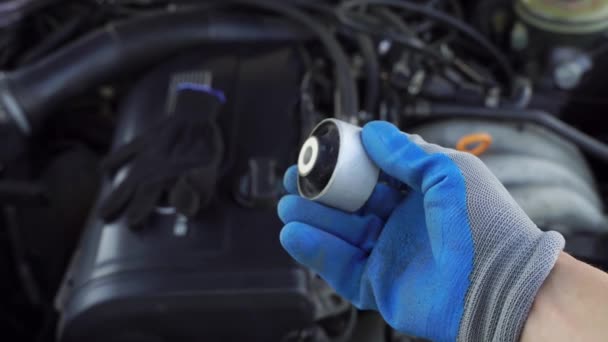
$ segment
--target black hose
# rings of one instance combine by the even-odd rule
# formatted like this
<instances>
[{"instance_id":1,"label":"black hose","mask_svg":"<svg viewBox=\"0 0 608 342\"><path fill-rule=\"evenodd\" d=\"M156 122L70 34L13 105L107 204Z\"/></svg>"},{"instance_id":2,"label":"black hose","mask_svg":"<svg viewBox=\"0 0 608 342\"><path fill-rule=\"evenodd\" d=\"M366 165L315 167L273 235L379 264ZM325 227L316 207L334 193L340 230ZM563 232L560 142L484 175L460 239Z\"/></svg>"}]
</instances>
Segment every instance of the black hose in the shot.
<instances>
[{"instance_id":1,"label":"black hose","mask_svg":"<svg viewBox=\"0 0 608 342\"><path fill-rule=\"evenodd\" d=\"M464 11L461 4L460 0L450 0L448 1L447 2L449 6L450 6L455 17L459 19L463 19L464 17Z\"/></svg>"},{"instance_id":2,"label":"black hose","mask_svg":"<svg viewBox=\"0 0 608 342\"><path fill-rule=\"evenodd\" d=\"M469 118L508 121L529 122L543 127L555 133L576 145L583 151L605 162L608 162L608 145L588 135L560 120L554 116L540 110L527 109L493 108L438 104L433 104L431 105L425 105L407 109L405 114L419 117L432 118Z\"/></svg>"},{"instance_id":3,"label":"black hose","mask_svg":"<svg viewBox=\"0 0 608 342\"><path fill-rule=\"evenodd\" d=\"M5 28L20 21L28 15L33 12L56 2L58 0L9 0L0 2L0 27Z\"/></svg>"},{"instance_id":4,"label":"black hose","mask_svg":"<svg viewBox=\"0 0 608 342\"><path fill-rule=\"evenodd\" d=\"M5 95L1 96L5 112L18 122L27 117L30 127L40 125L46 115L58 105L87 89L118 76L126 76L126 72L138 71L180 50L197 46L209 42L241 42L258 43L262 41L283 41L303 40L311 37L310 33L281 19L248 15L229 16L190 9L185 11L145 15L129 21L111 24L84 37L64 48L32 65L5 74L2 80ZM20 125L21 129L27 133L31 128Z\"/></svg>"},{"instance_id":5,"label":"black hose","mask_svg":"<svg viewBox=\"0 0 608 342\"><path fill-rule=\"evenodd\" d=\"M387 31L382 22L372 23L369 21L372 19L377 19L363 13L359 13L351 11L347 7L342 7L337 10L337 16L342 24L354 30L389 39L401 45L406 48L447 64L449 63L449 60L440 53L434 49L429 48L426 43L414 35L403 34Z\"/></svg>"},{"instance_id":6,"label":"black hose","mask_svg":"<svg viewBox=\"0 0 608 342\"><path fill-rule=\"evenodd\" d=\"M463 19L463 10L458 0L451 0L446 3L451 7L453 16L459 19ZM425 32L431 30L435 25L435 21L427 19L418 26L417 31L419 33ZM441 0L430 0L424 5L428 8L437 8L445 2ZM448 36L451 39L455 32L451 31Z\"/></svg>"},{"instance_id":7,"label":"black hose","mask_svg":"<svg viewBox=\"0 0 608 342\"><path fill-rule=\"evenodd\" d=\"M486 50L495 60L503 73L509 86L509 91L513 90L515 83L515 73L509 61L503 53L492 43L484 36L472 27L463 21L459 19L431 8L408 1L398 0L350 0L343 3L340 8L341 12L345 13L358 7L366 5L387 6L398 8L427 17L449 28L451 28L465 35L476 43L480 45L480 49Z\"/></svg>"},{"instance_id":8,"label":"black hose","mask_svg":"<svg viewBox=\"0 0 608 342\"><path fill-rule=\"evenodd\" d=\"M362 108L368 113L374 113L379 100L380 92L380 64L374 43L369 35L362 33L353 33L348 28L342 27L337 27L337 34L344 36L355 41L357 45L365 64L365 102ZM307 0L293 0L302 8L315 11L328 17L332 23L339 24L339 19L334 7L324 3Z\"/></svg>"},{"instance_id":9,"label":"black hose","mask_svg":"<svg viewBox=\"0 0 608 342\"><path fill-rule=\"evenodd\" d=\"M380 79L380 65L372 39L363 34L358 34L356 38L360 51L364 61L365 75L365 96L364 109L369 114L375 113L379 97Z\"/></svg>"},{"instance_id":10,"label":"black hose","mask_svg":"<svg viewBox=\"0 0 608 342\"><path fill-rule=\"evenodd\" d=\"M30 264L27 259L27 251L25 241L23 241L21 228L18 223L17 212L14 206L4 206L3 211L6 227L11 245L16 271L24 291L31 305L35 307L39 306L42 302L42 297L40 288L35 278Z\"/></svg>"},{"instance_id":11,"label":"black hose","mask_svg":"<svg viewBox=\"0 0 608 342\"><path fill-rule=\"evenodd\" d=\"M415 35L415 32L410 28L407 25L400 17L399 15L386 8L378 8L373 11L377 14L382 17L391 25L401 33L409 35Z\"/></svg>"},{"instance_id":12,"label":"black hose","mask_svg":"<svg viewBox=\"0 0 608 342\"><path fill-rule=\"evenodd\" d=\"M357 87L355 80L350 67L350 63L346 54L332 33L326 27L298 8L280 1L258 0L225 0L224 2L231 4L246 5L271 11L281 14L300 23L315 34L323 44L334 63L336 74L340 98L340 108L337 108L336 115L349 121L356 122L359 106Z\"/></svg>"},{"instance_id":13,"label":"black hose","mask_svg":"<svg viewBox=\"0 0 608 342\"><path fill-rule=\"evenodd\" d=\"M90 15L78 15L66 21L63 26L59 28L55 31L50 33L43 41L39 43L18 60L20 65L26 65L32 62L40 59L51 51L70 39L81 27L85 23L90 19Z\"/></svg>"},{"instance_id":14,"label":"black hose","mask_svg":"<svg viewBox=\"0 0 608 342\"><path fill-rule=\"evenodd\" d=\"M363 105L364 110L369 114L377 112L376 111L380 95L380 64L373 39L369 35L362 33L353 33L346 28L342 27L338 27L337 32L339 36L341 34L347 37L355 40L365 64L365 76L366 80L365 87L365 101ZM339 23L339 19L334 7L318 2L307 0L294 0L300 7L316 11L325 15L333 21L331 22Z\"/></svg>"}]
</instances>

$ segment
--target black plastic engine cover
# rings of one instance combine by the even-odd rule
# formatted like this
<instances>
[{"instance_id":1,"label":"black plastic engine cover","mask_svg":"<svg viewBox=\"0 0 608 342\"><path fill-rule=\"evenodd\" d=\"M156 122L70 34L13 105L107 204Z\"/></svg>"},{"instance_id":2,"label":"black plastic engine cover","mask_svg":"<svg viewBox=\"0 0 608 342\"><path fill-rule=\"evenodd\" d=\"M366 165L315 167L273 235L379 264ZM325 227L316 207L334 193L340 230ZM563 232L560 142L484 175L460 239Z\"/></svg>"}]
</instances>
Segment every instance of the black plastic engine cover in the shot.
<instances>
[{"instance_id":1,"label":"black plastic engine cover","mask_svg":"<svg viewBox=\"0 0 608 342\"><path fill-rule=\"evenodd\" d=\"M61 312L60 341L122 341L278 341L290 331L310 325L313 319L313 295L309 288L310 274L295 264L281 248L278 238L281 225L273 205L247 207L235 198L235 193L251 166L251 160L272 160L277 166L277 182L286 167L293 161L299 133L295 110L298 97L301 65L290 47L227 46L202 49L172 59L151 72L139 82L124 101L115 141L115 148L129 141L166 112L168 89L171 77L179 72L207 71L212 74L214 84L225 92L227 102L219 116L226 146L222 179L212 205L197 219L188 221L173 214L156 213L144 229L132 231L121 221L105 224L93 213L56 302ZM99 198L104 198L112 188L108 180Z\"/></svg>"}]
</instances>

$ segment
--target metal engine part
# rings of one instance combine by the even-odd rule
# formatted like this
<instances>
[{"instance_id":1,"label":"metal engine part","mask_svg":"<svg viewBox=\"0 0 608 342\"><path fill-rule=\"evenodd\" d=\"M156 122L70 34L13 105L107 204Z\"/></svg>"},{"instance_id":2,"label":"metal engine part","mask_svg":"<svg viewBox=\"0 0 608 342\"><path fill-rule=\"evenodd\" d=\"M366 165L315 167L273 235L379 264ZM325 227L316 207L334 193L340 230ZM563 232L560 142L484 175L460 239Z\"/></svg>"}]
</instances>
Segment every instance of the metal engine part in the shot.
<instances>
[{"instance_id":1,"label":"metal engine part","mask_svg":"<svg viewBox=\"0 0 608 342\"><path fill-rule=\"evenodd\" d=\"M518 0L515 4L515 11L522 21L543 30L556 33L573 34L590 34L605 31L608 27L608 1L604 0L572 0L568 1L560 0Z\"/></svg>"},{"instance_id":2,"label":"metal engine part","mask_svg":"<svg viewBox=\"0 0 608 342\"><path fill-rule=\"evenodd\" d=\"M311 273L291 260L280 246L277 238L281 225L275 211L280 191L280 178L274 176L289 166L299 128L289 113L298 94L299 61L289 47L260 47L238 50L204 49L177 56L152 71L140 80L124 101L114 142L117 147L129 141L152 125L171 108L170 84L176 75L208 74L217 88L223 90L228 100L218 121L227 140L218 194L203 215L187 219L169 208L159 208L142 227L136 230L128 228L124 219L109 223L102 222L94 211L56 301L60 314L59 333L60 341L213 341L279 341L293 333L312 327L315 320L351 311L349 304L322 285L316 284ZM108 179L102 190L101 199L111 191L112 185ZM277 172L268 166L265 174L259 165L275 165ZM268 102L263 94L274 94L277 98ZM286 143L293 136L294 144ZM203 114L206 108L196 108Z\"/></svg>"},{"instance_id":3,"label":"metal engine part","mask_svg":"<svg viewBox=\"0 0 608 342\"><path fill-rule=\"evenodd\" d=\"M447 120L416 127L412 132L420 135L427 141L454 149L462 138L471 134L484 133L492 136L492 143L480 157L488 167L504 185L517 202L539 227L559 231L565 234L580 231L608 231L608 224L602 212L602 203L596 190L595 182L587 162L577 148L553 133L534 125L510 123L500 123L477 120Z\"/></svg>"},{"instance_id":4,"label":"metal engine part","mask_svg":"<svg viewBox=\"0 0 608 342\"><path fill-rule=\"evenodd\" d=\"M510 44L513 51L520 54L521 61L525 66L526 74L532 77L541 88L550 88L554 86L562 90L569 90L576 89L582 82L585 75L589 74L594 66L592 52L603 44L603 36L608 28L608 0L574 0L570 1L554 0L517 0L514 5L514 12L515 18L511 29Z\"/></svg>"}]
</instances>

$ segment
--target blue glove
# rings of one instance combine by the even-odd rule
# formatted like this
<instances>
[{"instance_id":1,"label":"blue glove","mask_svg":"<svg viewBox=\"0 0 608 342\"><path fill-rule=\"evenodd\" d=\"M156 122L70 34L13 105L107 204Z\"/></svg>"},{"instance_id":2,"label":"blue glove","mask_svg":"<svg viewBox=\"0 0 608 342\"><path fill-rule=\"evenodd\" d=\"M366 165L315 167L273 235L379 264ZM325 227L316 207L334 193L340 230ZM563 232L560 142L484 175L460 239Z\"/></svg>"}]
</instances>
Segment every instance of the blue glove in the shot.
<instances>
[{"instance_id":1,"label":"blue glove","mask_svg":"<svg viewBox=\"0 0 608 342\"><path fill-rule=\"evenodd\" d=\"M436 341L514 341L518 339L537 291L552 268L564 244L563 237L555 232L543 232L534 225L489 170L475 156L426 143L420 137L407 135L387 122L373 122L365 126L362 132L362 142L369 156L385 174L406 185L412 190L407 194L380 183L367 203L358 213L350 214L301 198L297 194L295 168L289 169L285 177L285 186L291 194L284 197L278 205L279 216L285 224L280 236L281 243L292 257L315 271L339 293L359 308L377 310L392 327L402 332Z\"/></svg>"}]
</instances>

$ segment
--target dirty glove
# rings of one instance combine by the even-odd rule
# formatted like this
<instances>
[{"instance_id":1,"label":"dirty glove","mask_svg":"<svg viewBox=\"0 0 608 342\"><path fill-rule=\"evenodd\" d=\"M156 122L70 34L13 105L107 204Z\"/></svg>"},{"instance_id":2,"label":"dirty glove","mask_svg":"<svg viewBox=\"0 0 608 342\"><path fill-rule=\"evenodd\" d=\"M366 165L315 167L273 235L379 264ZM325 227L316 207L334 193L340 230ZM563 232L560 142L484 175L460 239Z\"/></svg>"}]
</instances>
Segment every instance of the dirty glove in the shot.
<instances>
[{"instance_id":1,"label":"dirty glove","mask_svg":"<svg viewBox=\"0 0 608 342\"><path fill-rule=\"evenodd\" d=\"M107 221L112 221L122 215L126 217L128 225L132 227L139 227L145 220L165 198L164 205L175 207L179 213L193 217L201 208L206 206L212 197L224 148L220 130L216 122L216 117L222 103L222 98L211 93L188 89L179 91L175 112L165 117L133 141L121 147L104 162L104 168L112 174L124 165L131 164L127 175L103 202L100 209L100 216Z\"/></svg>"},{"instance_id":2,"label":"dirty glove","mask_svg":"<svg viewBox=\"0 0 608 342\"><path fill-rule=\"evenodd\" d=\"M365 207L351 215L293 195L284 196L278 207L279 215L286 224L280 235L281 244L299 262L313 269L347 299L360 309L378 310L388 323L398 331L438 341L514 341L518 339L536 294L555 262L564 245L564 238L556 232L544 232L537 228L515 202L506 190L480 160L472 155L426 143L420 137L404 134L389 123L374 122L364 126L361 139L368 154L384 173L408 186L411 190L406 194L380 183ZM296 171L293 167L287 172L285 182L289 192L296 194Z\"/></svg>"}]
</instances>

